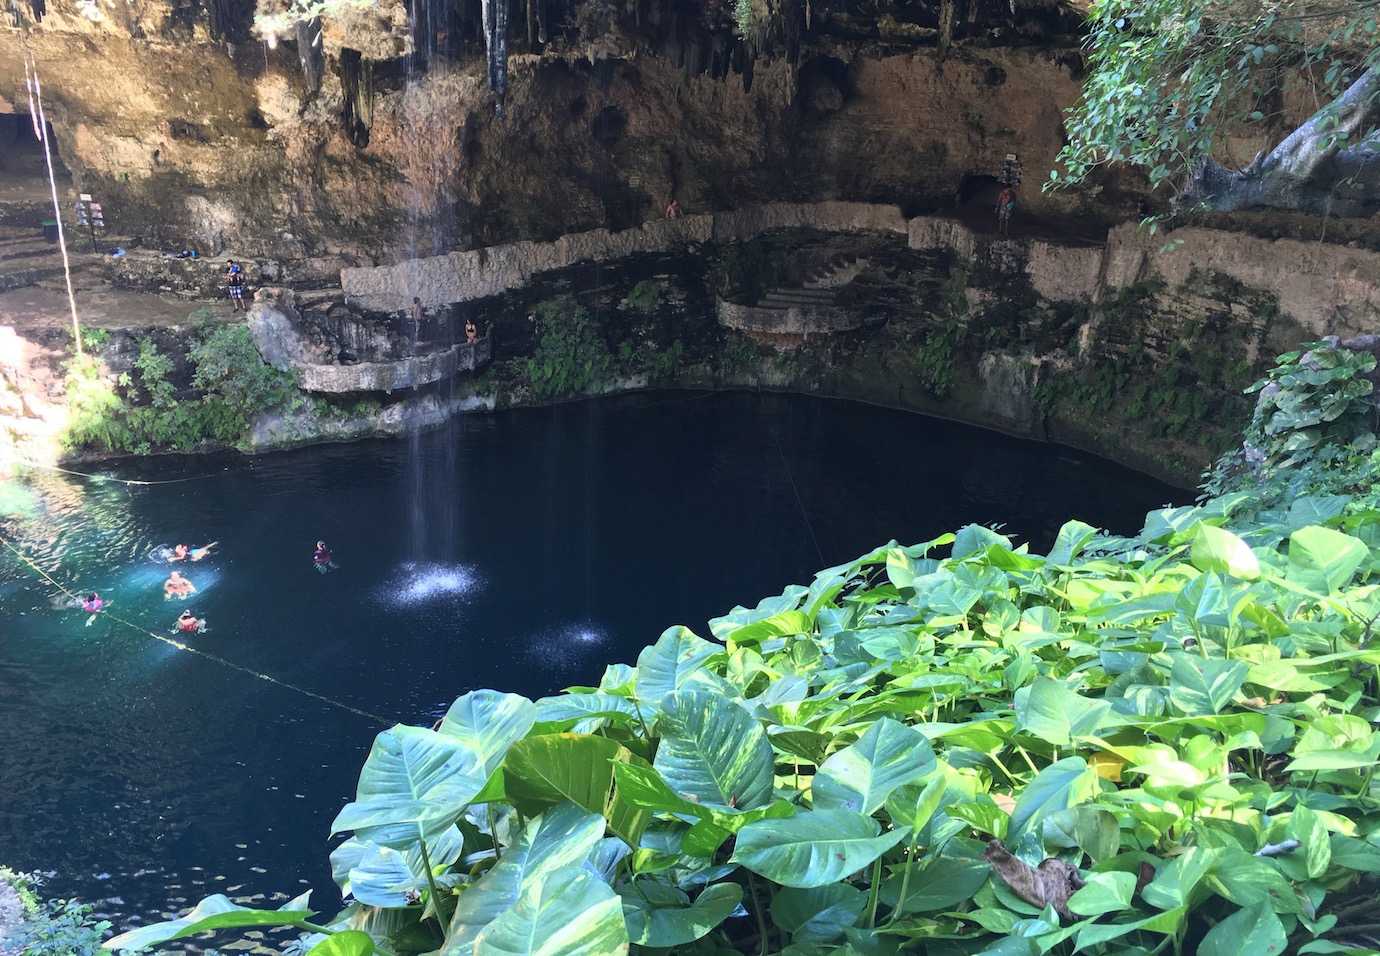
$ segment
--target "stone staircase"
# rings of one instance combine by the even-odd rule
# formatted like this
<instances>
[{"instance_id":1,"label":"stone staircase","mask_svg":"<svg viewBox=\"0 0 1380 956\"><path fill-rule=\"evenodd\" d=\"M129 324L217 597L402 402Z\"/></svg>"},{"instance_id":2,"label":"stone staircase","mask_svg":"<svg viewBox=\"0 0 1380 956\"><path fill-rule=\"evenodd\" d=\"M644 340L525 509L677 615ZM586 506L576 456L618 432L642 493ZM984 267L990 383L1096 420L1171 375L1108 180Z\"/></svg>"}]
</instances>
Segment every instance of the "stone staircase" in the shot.
<instances>
[{"instance_id":1,"label":"stone staircase","mask_svg":"<svg viewBox=\"0 0 1380 956\"><path fill-rule=\"evenodd\" d=\"M46 241L40 232L28 227L0 227L0 292L30 286L66 290L60 245ZM89 239L85 248L75 247L69 238L69 258L74 288L89 288L99 283L99 277L94 267L99 257L89 252Z\"/></svg>"}]
</instances>

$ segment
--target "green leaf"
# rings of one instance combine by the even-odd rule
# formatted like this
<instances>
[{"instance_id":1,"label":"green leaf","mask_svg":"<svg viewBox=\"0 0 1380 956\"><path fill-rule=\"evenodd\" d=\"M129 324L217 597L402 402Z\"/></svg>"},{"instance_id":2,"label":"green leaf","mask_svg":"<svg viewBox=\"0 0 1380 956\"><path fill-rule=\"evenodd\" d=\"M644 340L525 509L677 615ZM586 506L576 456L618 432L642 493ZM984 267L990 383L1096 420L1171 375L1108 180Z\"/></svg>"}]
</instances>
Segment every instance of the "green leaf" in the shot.
<instances>
[{"instance_id":1,"label":"green leaf","mask_svg":"<svg viewBox=\"0 0 1380 956\"><path fill-rule=\"evenodd\" d=\"M474 943L473 956L603 956L628 953L629 939L620 899L608 885L588 871L573 866L554 870L535 879L522 893L515 905L504 912L480 933Z\"/></svg>"},{"instance_id":2,"label":"green leaf","mask_svg":"<svg viewBox=\"0 0 1380 956\"><path fill-rule=\"evenodd\" d=\"M1321 816L1306 806L1297 806L1291 814L1288 825L1288 832L1302 844L1300 849L1306 872L1310 879L1318 879L1325 873L1331 860L1331 844L1329 834Z\"/></svg>"},{"instance_id":3,"label":"green leaf","mask_svg":"<svg viewBox=\"0 0 1380 956\"><path fill-rule=\"evenodd\" d=\"M724 649L697 636L686 627L674 626L665 630L655 644L644 649L637 659L637 696L648 704L659 704L663 698L682 687L695 675L703 670L707 661L716 654L722 653Z\"/></svg>"},{"instance_id":4,"label":"green leaf","mask_svg":"<svg viewBox=\"0 0 1380 956\"><path fill-rule=\"evenodd\" d=\"M217 894L205 898L185 916L176 919L138 928L117 936L102 944L105 949L124 951L136 951L206 932L223 929L258 928L288 926L301 928L314 915L307 907L308 894L304 894L276 910L266 910L243 907L233 903L225 895Z\"/></svg>"},{"instance_id":5,"label":"green leaf","mask_svg":"<svg viewBox=\"0 0 1380 956\"><path fill-rule=\"evenodd\" d=\"M375 950L373 941L369 934L358 930L348 930L333 934L315 945L308 951L308 956L372 956Z\"/></svg>"},{"instance_id":6,"label":"green leaf","mask_svg":"<svg viewBox=\"0 0 1380 956\"><path fill-rule=\"evenodd\" d=\"M591 812L602 813L610 793L613 779L613 763L624 748L606 737L566 733L536 736L520 741L511 748L503 769L506 792L510 800L526 814L539 812L546 807L568 800Z\"/></svg>"},{"instance_id":7,"label":"green leaf","mask_svg":"<svg viewBox=\"0 0 1380 956\"><path fill-rule=\"evenodd\" d=\"M883 882L880 897L887 906L900 909L903 914L930 912L949 909L974 896L988 880L991 874L991 867L983 860L938 857L922 863L908 863L891 869L891 875ZM907 869L911 874L904 902L899 898Z\"/></svg>"},{"instance_id":8,"label":"green leaf","mask_svg":"<svg viewBox=\"0 0 1380 956\"><path fill-rule=\"evenodd\" d=\"M1278 956L1286 951L1287 939L1282 922L1266 904L1262 903L1236 911L1211 928L1203 939L1198 950L1199 956Z\"/></svg>"},{"instance_id":9,"label":"green leaf","mask_svg":"<svg viewBox=\"0 0 1380 956\"><path fill-rule=\"evenodd\" d=\"M831 755L818 770L812 785L814 809L844 809L871 815L900 786L919 779L934 770L937 765L933 749L924 734L885 716L872 724L857 742Z\"/></svg>"},{"instance_id":10,"label":"green leaf","mask_svg":"<svg viewBox=\"0 0 1380 956\"><path fill-rule=\"evenodd\" d=\"M865 815L842 810L818 810L801 813L787 819L762 821L745 826L738 835L732 861L784 886L809 888L839 881L866 866L901 840L909 831L903 827L882 835L878 822Z\"/></svg>"},{"instance_id":11,"label":"green leaf","mask_svg":"<svg viewBox=\"0 0 1380 956\"><path fill-rule=\"evenodd\" d=\"M1044 768L1023 790L1011 815L1008 838L1013 843L1030 830L1040 824L1045 816L1068 808L1084 800L1096 785L1096 776L1082 757L1066 757Z\"/></svg>"},{"instance_id":12,"label":"green leaf","mask_svg":"<svg viewBox=\"0 0 1380 956\"><path fill-rule=\"evenodd\" d=\"M1357 570L1368 558L1369 550L1361 540L1338 531L1315 525L1299 529L1290 536L1288 551L1288 579L1302 586L1321 593L1332 593L1348 583Z\"/></svg>"},{"instance_id":13,"label":"green leaf","mask_svg":"<svg viewBox=\"0 0 1380 956\"><path fill-rule=\"evenodd\" d=\"M1099 872L1089 874L1084 885L1069 898L1067 905L1071 912L1081 916L1096 917L1130 908L1137 881L1136 874L1123 872Z\"/></svg>"},{"instance_id":14,"label":"green leaf","mask_svg":"<svg viewBox=\"0 0 1380 956\"><path fill-rule=\"evenodd\" d=\"M416 842L424 830L438 829L451 822L483 788L488 778L480 757L462 739L421 728L399 725L378 735L361 772L356 801L344 806L332 824L332 834L353 829L363 840L401 849Z\"/></svg>"},{"instance_id":15,"label":"green leaf","mask_svg":"<svg viewBox=\"0 0 1380 956\"><path fill-rule=\"evenodd\" d=\"M1181 711L1190 716L1216 714L1227 704L1244 683L1249 671L1247 663L1216 658L1204 658L1184 653L1175 654L1171 673L1170 702Z\"/></svg>"},{"instance_id":16,"label":"green leaf","mask_svg":"<svg viewBox=\"0 0 1380 956\"><path fill-rule=\"evenodd\" d=\"M1218 861L1220 852L1194 846L1162 866L1155 877L1142 891L1142 898L1152 905L1164 910L1170 910L1186 905L1191 893Z\"/></svg>"},{"instance_id":17,"label":"green leaf","mask_svg":"<svg viewBox=\"0 0 1380 956\"><path fill-rule=\"evenodd\" d=\"M517 841L503 850L501 859L475 883L458 896L448 930L443 956L468 956L479 933L498 916L517 902L523 890L531 886L536 879L556 870L584 863L603 838L606 825L604 818L570 803L564 803L527 822Z\"/></svg>"},{"instance_id":18,"label":"green leaf","mask_svg":"<svg viewBox=\"0 0 1380 956\"><path fill-rule=\"evenodd\" d=\"M658 723L661 739L653 765L669 787L675 792L704 806L749 809L767 804L771 798L774 755L761 724L730 699L705 690L686 690L668 694L662 701L663 714Z\"/></svg>"},{"instance_id":19,"label":"green leaf","mask_svg":"<svg viewBox=\"0 0 1380 956\"><path fill-rule=\"evenodd\" d=\"M1224 529L1203 523L1198 526L1191 548L1191 563L1200 570L1230 575L1243 580L1254 580L1260 576L1259 562L1249 545L1238 536Z\"/></svg>"},{"instance_id":20,"label":"green leaf","mask_svg":"<svg viewBox=\"0 0 1380 956\"><path fill-rule=\"evenodd\" d=\"M1017 693L1016 700L1017 723L1019 728L1058 746L1068 746L1074 737L1094 736L1111 710L1111 704L1104 700L1094 700L1080 696L1062 681L1047 677L1038 677L1027 691Z\"/></svg>"},{"instance_id":21,"label":"green leaf","mask_svg":"<svg viewBox=\"0 0 1380 956\"><path fill-rule=\"evenodd\" d=\"M635 884L622 894L623 910L631 942L641 946L664 948L686 945L708 934L733 912L742 901L742 888L734 883L718 883L705 888L692 903L684 903L684 894L676 891L682 901L669 904L642 893Z\"/></svg>"},{"instance_id":22,"label":"green leaf","mask_svg":"<svg viewBox=\"0 0 1380 956\"><path fill-rule=\"evenodd\" d=\"M509 748L528 733L537 718L538 711L534 704L525 697L488 690L478 690L463 695L453 703L442 720L439 733L462 742L477 758L481 772L486 780L498 768Z\"/></svg>"},{"instance_id":23,"label":"green leaf","mask_svg":"<svg viewBox=\"0 0 1380 956\"><path fill-rule=\"evenodd\" d=\"M834 883L809 889L783 888L776 892L771 902L771 916L777 926L791 935L791 941L798 945L831 943L842 937L846 929L856 924L867 902L867 893L846 883Z\"/></svg>"},{"instance_id":24,"label":"green leaf","mask_svg":"<svg viewBox=\"0 0 1380 956\"><path fill-rule=\"evenodd\" d=\"M927 824L943 800L947 785L945 775L941 773L931 778L924 787L914 784L901 787L889 796L886 803L887 813L894 823L908 827L913 831L919 831Z\"/></svg>"}]
</instances>

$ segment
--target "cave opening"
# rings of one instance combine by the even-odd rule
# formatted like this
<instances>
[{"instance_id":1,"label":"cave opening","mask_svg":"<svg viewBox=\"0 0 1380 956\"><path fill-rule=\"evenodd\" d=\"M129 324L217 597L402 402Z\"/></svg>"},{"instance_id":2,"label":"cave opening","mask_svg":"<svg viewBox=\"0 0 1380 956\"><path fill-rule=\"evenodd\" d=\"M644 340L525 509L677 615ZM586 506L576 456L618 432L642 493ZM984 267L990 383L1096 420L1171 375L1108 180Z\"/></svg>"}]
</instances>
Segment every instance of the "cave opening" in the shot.
<instances>
[{"instance_id":1,"label":"cave opening","mask_svg":"<svg viewBox=\"0 0 1380 956\"><path fill-rule=\"evenodd\" d=\"M51 196L45 166L43 146L36 134L34 120L28 112L0 113L0 202L17 203L30 203L50 200ZM55 175L60 193L71 184L72 178L59 153L51 122L46 124L46 133L50 142Z\"/></svg>"}]
</instances>

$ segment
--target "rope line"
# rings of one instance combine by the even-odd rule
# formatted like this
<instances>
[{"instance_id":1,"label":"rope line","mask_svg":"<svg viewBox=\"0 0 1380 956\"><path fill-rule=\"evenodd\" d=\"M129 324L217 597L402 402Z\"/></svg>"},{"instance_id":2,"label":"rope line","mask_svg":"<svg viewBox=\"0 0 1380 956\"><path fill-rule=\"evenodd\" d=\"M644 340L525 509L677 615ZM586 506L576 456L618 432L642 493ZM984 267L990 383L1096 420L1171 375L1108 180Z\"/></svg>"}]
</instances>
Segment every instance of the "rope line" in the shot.
<instances>
[{"instance_id":1,"label":"rope line","mask_svg":"<svg viewBox=\"0 0 1380 956\"><path fill-rule=\"evenodd\" d=\"M386 727L392 727L397 722L275 677L158 633L103 609L100 614L139 633L177 649L203 658L244 674L378 723ZM78 602L82 601L82 596L61 584L3 536L0 536L0 542L26 565L59 591Z\"/></svg>"},{"instance_id":2,"label":"rope line","mask_svg":"<svg viewBox=\"0 0 1380 956\"><path fill-rule=\"evenodd\" d=\"M27 459L19 459L17 462L20 466L52 471L83 478L98 482L112 482L130 486L153 486L204 480L223 474L231 469L227 468L219 472L210 473L174 479L154 480L146 480L124 479L112 476L80 472L54 465L47 464Z\"/></svg>"}]
</instances>

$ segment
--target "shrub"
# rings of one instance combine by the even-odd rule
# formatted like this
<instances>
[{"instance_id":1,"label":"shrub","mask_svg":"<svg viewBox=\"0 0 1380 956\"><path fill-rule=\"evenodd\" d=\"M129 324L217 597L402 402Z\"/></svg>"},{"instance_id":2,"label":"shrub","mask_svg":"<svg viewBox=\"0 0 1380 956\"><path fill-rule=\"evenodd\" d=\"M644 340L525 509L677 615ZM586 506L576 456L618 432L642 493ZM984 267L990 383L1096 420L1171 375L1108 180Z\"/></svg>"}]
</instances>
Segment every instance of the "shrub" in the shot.
<instances>
[{"instance_id":1,"label":"shrub","mask_svg":"<svg viewBox=\"0 0 1380 956\"><path fill-rule=\"evenodd\" d=\"M66 381L69 423L63 440L68 447L90 446L110 451L146 454L156 449L190 450L208 442L238 444L246 438L255 417L263 412L296 408L303 401L293 374L280 371L262 362L246 325L220 325L194 343L188 355L195 370L192 383L200 394L180 400L170 376L176 367L172 359L161 352L151 338L140 339L133 374L121 376L119 384L124 396L103 377L100 360L88 356L69 361Z\"/></svg>"},{"instance_id":2,"label":"shrub","mask_svg":"<svg viewBox=\"0 0 1380 956\"><path fill-rule=\"evenodd\" d=\"M526 370L534 395L543 400L594 392L608 382L612 375L613 357L596 323L586 310L568 295L541 304L536 310L537 330L537 346L533 356L526 363Z\"/></svg>"},{"instance_id":3,"label":"shrub","mask_svg":"<svg viewBox=\"0 0 1380 956\"><path fill-rule=\"evenodd\" d=\"M1339 953L1371 951L1380 913L1373 875L1380 872L1379 709L1373 623L1380 618L1380 509L1303 496L1260 522L1246 493L1230 493L1198 505L1152 511L1134 538L1110 537L1075 519L1064 524L1047 556L975 524L910 548L893 543L709 623L711 640L672 626L631 665L611 664L597 684L537 700L481 689L457 699L436 729L398 725L380 734L332 831L351 834L331 855L332 870L351 901L335 919L312 923L303 897L276 911L250 911L213 896L183 920L134 930L111 943L136 948L223 926L291 927L322 952L551 953L814 954L883 953L1141 956L1151 953ZM1325 390L1354 394L1339 374Z\"/></svg>"},{"instance_id":4,"label":"shrub","mask_svg":"<svg viewBox=\"0 0 1380 956\"><path fill-rule=\"evenodd\" d=\"M662 302L665 290L661 282L653 279L639 281L634 285L622 302L625 307L640 313L650 313L655 311Z\"/></svg>"},{"instance_id":5,"label":"shrub","mask_svg":"<svg viewBox=\"0 0 1380 956\"><path fill-rule=\"evenodd\" d=\"M96 956L103 953L101 943L111 924L107 921L97 921L92 916L92 907L72 900L41 901L34 891L40 882L34 877L0 867L0 881L10 884L18 893L24 910L25 921L19 928L17 936L8 941L17 947L13 951L24 956Z\"/></svg>"}]
</instances>

